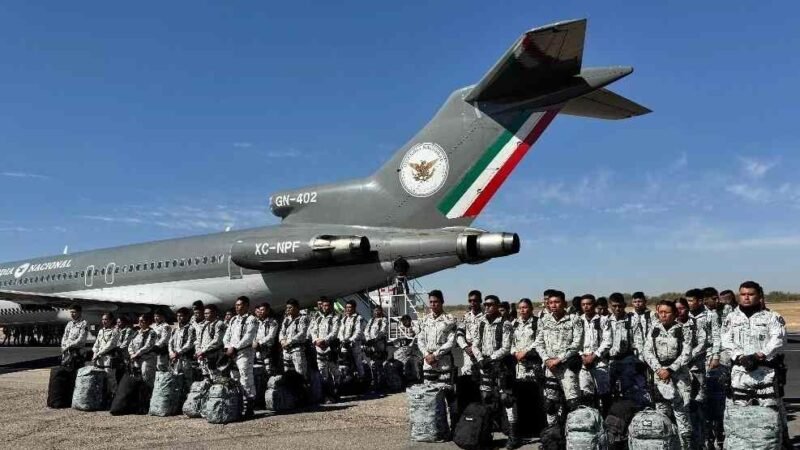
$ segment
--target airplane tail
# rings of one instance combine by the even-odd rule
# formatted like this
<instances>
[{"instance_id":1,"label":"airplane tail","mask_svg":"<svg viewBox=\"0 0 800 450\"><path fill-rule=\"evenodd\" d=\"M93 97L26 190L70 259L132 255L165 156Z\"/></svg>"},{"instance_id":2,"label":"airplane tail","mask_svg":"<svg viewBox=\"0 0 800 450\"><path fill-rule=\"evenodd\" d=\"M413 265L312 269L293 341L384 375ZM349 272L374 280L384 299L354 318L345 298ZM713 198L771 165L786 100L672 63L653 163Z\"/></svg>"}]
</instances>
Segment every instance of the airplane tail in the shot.
<instances>
[{"instance_id":1,"label":"airplane tail","mask_svg":"<svg viewBox=\"0 0 800 450\"><path fill-rule=\"evenodd\" d=\"M646 114L650 110L603 88L609 84L630 74L634 70L629 67L581 68L586 24L586 19L556 23L531 30L523 34L477 84L453 92L431 121L424 127L372 176L363 179L275 194L270 200L272 211L287 223L318 223L416 228L437 228L451 226L467 226L473 222L517 165L558 113L603 119L621 119Z\"/></svg>"}]
</instances>

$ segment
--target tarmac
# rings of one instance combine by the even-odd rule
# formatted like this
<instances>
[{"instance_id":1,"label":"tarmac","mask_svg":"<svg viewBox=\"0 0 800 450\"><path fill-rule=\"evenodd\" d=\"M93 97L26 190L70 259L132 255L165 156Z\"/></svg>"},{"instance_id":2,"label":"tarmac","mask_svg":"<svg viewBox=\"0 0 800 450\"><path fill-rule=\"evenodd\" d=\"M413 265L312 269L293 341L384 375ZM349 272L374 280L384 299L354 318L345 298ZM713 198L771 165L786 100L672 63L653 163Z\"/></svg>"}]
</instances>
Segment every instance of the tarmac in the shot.
<instances>
[{"instance_id":1,"label":"tarmac","mask_svg":"<svg viewBox=\"0 0 800 450\"><path fill-rule=\"evenodd\" d=\"M253 420L225 425L212 425L201 419L191 419L181 416L164 418L147 416L112 416L107 412L86 413L70 409L54 410L45 407L49 368L58 363L59 349L54 347L0 347L0 449L110 448L139 449L177 448L208 449L220 448L233 449L259 447L289 449L347 449L370 448L393 449L457 449L453 443L421 444L409 442L405 394L397 394L379 398L357 400L284 415L272 415L259 411ZM800 372L800 335L791 337L785 351L789 372L786 393L790 430L796 448L800 448L800 378L792 375ZM496 446L504 446L504 438L498 434L494 437ZM535 440L522 447L526 449L539 448Z\"/></svg>"}]
</instances>

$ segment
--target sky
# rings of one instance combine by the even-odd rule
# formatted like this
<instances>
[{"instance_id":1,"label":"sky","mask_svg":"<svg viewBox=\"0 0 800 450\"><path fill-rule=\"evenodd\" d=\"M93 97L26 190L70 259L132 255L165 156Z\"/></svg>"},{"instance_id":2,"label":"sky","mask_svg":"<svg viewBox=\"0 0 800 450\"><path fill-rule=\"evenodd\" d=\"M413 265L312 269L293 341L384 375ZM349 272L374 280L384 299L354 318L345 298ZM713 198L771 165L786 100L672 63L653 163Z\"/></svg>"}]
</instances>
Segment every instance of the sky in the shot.
<instances>
[{"instance_id":1,"label":"sky","mask_svg":"<svg viewBox=\"0 0 800 450\"><path fill-rule=\"evenodd\" d=\"M5 2L0 10L0 192L0 262L82 250L279 223L268 211L268 198L274 191L370 175L425 124L452 90L477 82L523 31L558 20L589 18L583 66L632 65L635 73L612 86L615 91L653 109L653 114L625 121L603 121L559 115L474 224L479 227L520 233L523 248L518 255L445 271L419 280L425 289L441 288L452 302L462 302L473 287L509 300L539 296L545 288L556 287L571 295L641 290L654 294L711 285L731 289L747 278L760 281L766 290L800 291L800 156L797 117L800 34L796 22L800 8L797 2L466 2L209 2Z\"/></svg>"}]
</instances>

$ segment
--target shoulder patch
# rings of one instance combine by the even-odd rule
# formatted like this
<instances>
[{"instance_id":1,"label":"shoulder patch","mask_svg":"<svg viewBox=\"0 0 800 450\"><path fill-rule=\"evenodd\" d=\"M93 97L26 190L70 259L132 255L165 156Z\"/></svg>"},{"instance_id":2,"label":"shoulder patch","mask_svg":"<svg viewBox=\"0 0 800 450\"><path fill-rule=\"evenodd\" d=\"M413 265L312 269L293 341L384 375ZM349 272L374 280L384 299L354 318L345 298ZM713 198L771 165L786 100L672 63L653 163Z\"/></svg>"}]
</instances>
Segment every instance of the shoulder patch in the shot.
<instances>
[{"instance_id":1,"label":"shoulder patch","mask_svg":"<svg viewBox=\"0 0 800 450\"><path fill-rule=\"evenodd\" d=\"M777 321L783 326L785 327L786 325L785 320L782 316L778 315L777 317Z\"/></svg>"}]
</instances>

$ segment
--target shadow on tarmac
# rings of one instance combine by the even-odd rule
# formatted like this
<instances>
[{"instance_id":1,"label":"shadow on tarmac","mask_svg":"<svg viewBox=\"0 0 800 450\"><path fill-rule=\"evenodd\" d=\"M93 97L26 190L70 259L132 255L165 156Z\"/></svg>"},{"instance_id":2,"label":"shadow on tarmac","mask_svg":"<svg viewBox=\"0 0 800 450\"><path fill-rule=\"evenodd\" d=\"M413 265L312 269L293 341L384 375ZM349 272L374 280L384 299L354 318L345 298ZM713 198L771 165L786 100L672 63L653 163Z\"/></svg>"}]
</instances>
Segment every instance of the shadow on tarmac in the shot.
<instances>
[{"instance_id":1,"label":"shadow on tarmac","mask_svg":"<svg viewBox=\"0 0 800 450\"><path fill-rule=\"evenodd\" d=\"M0 374L5 374L34 369L39 369L51 367L60 364L61 358L60 356L51 356L42 358L8 364L0 365Z\"/></svg>"}]
</instances>

